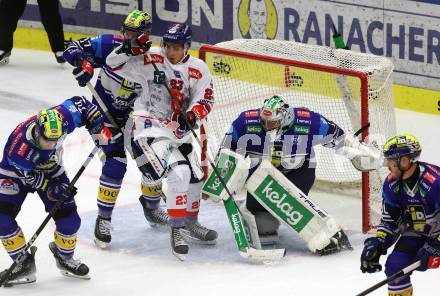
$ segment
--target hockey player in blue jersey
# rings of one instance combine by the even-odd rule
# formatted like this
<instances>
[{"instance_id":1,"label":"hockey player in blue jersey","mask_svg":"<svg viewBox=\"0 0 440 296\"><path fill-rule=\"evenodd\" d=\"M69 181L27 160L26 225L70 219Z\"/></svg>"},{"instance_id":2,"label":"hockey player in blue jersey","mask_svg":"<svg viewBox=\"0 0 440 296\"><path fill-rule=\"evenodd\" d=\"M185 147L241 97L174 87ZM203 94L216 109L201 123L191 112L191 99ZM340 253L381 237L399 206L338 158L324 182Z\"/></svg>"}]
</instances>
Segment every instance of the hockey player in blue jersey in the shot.
<instances>
[{"instance_id":1,"label":"hockey player in blue jersey","mask_svg":"<svg viewBox=\"0 0 440 296\"><path fill-rule=\"evenodd\" d=\"M308 199L307 195L315 180L315 169L316 165L313 145L322 145L329 148L338 149L344 146L345 138L344 132L338 125L321 115L306 108L298 108L289 106L283 96L275 95L265 100L261 108L242 112L232 124L221 145L220 152L225 149L239 155L249 156L251 161L249 175L252 176L257 169L262 166L262 160L269 160L268 172L273 175L282 174L281 178L287 178L283 184L288 184L292 187L296 186L295 190L300 191L304 200ZM345 249L352 249L346 234L336 222L322 210L320 210L321 217L317 217L318 224L305 231L299 233L308 244L310 251L322 255L330 254ZM277 241L278 236L277 232L281 219L250 193L249 186L252 178L247 178L246 185L245 207L240 211L250 228L254 223L258 233L253 239L259 241L258 245ZM242 184L236 188L230 188L231 191L240 192ZM312 200L307 203L313 204ZM273 170L278 172L272 174ZM319 208L316 204L315 209Z\"/></svg>"},{"instance_id":2,"label":"hockey player in blue jersey","mask_svg":"<svg viewBox=\"0 0 440 296\"><path fill-rule=\"evenodd\" d=\"M95 68L100 68L100 70L95 89L109 111L110 115L115 119L118 127L124 129L130 114L133 110L134 101L139 97L142 91L141 85L123 78L111 69L106 63L107 56L118 46L122 44L125 51L133 55L139 55L147 51L151 44L149 37L152 27L152 16L147 12L133 10L125 19L122 29L122 36L108 35L103 35L92 38L81 39L70 43L64 53L65 59L76 68L72 72L81 87L91 80ZM106 248L111 241L111 217L127 167L126 153L124 147L124 137L120 136L112 144L100 147L103 153L102 160L103 164L97 200L98 212L95 227L95 243L102 248ZM142 194L139 199L143 208L145 216L151 225L164 225L168 221L166 212L159 208L160 196L158 189L147 185L142 178L141 186ZM95 97L92 102L103 112ZM135 144L131 142L128 134L127 145ZM107 126L112 129L109 121L105 118ZM129 147L134 151L138 147Z\"/></svg>"},{"instance_id":3,"label":"hockey player in blue jersey","mask_svg":"<svg viewBox=\"0 0 440 296\"><path fill-rule=\"evenodd\" d=\"M10 135L4 148L3 157L0 163L0 238L4 247L12 259L16 258L26 244L24 233L17 223L16 218L26 197L30 193L37 192L48 213L57 201L63 199L67 200L53 216L56 227L54 234L54 241L48 245L54 255L57 266L63 274L81 278L88 278L89 268L78 260L73 259L80 221L74 199L76 188L68 189L69 180L62 164L62 143L67 134L82 126L86 126L90 134L102 142L107 142L111 137L111 132L104 126L102 116L95 106L82 97L73 97L52 108L41 110L38 114L19 124ZM13 284L32 282L36 280L35 274L36 270L34 256L37 248L33 246L24 261L16 266L10 275L7 282ZM2 279L5 271L0 274Z\"/></svg>"},{"instance_id":4,"label":"hockey player in blue jersey","mask_svg":"<svg viewBox=\"0 0 440 296\"><path fill-rule=\"evenodd\" d=\"M393 249L386 259L385 268L385 274L389 276L398 272L416 261L420 260L421 264L417 271L425 271L429 268L438 268L440 261L440 220L439 216L440 210L440 167L419 161L422 148L417 138L409 134L402 134L389 138L384 146L383 153L390 173L383 184L383 204L381 221L375 236L365 240L364 247L361 257L361 272L373 273L382 270L379 260L381 255L386 255L389 248L395 244ZM413 295L413 289L410 278L411 273L388 283L388 296L408 296Z\"/></svg>"}]
</instances>

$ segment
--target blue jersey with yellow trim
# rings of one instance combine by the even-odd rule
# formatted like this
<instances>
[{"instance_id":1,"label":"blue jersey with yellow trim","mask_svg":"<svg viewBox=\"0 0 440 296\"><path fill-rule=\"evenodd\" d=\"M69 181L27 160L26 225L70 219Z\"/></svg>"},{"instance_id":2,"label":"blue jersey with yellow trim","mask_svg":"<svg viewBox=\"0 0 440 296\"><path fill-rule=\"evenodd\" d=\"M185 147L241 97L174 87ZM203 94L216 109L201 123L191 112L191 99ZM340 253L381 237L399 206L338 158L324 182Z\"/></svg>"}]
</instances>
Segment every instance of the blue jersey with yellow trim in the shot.
<instances>
[{"instance_id":1,"label":"blue jersey with yellow trim","mask_svg":"<svg viewBox=\"0 0 440 296\"><path fill-rule=\"evenodd\" d=\"M36 170L45 172L50 175L59 175L62 163L61 157L62 155L62 143L66 135L72 132L77 128L87 124L89 115L96 111L96 107L83 97L73 97L66 100L61 104L50 109L56 109L60 112L63 118L63 130L64 134L57 144L56 148L52 150L42 150L34 139L33 130L36 126L37 116L33 116L18 125L10 135L4 148L3 158L0 164L0 173L11 176L18 173L21 176L28 172Z\"/></svg>"},{"instance_id":2,"label":"blue jersey with yellow trim","mask_svg":"<svg viewBox=\"0 0 440 296\"><path fill-rule=\"evenodd\" d=\"M140 84L127 80L115 73L106 63L106 58L114 49L121 44L123 40L121 36L106 34L90 38L85 38L69 43L64 53L64 57L70 64L75 65L76 61L79 57L86 59L90 62L93 68L101 68L95 87L95 89L113 117L117 120L119 125L123 126L130 113L133 109L134 101L142 92L142 88ZM99 106L96 101L93 102Z\"/></svg>"},{"instance_id":3,"label":"blue jersey with yellow trim","mask_svg":"<svg viewBox=\"0 0 440 296\"><path fill-rule=\"evenodd\" d=\"M263 127L260 118L260 109L249 110L242 112L234 122L225 137L221 146L228 148L241 154L249 155L252 158L270 157L272 162L275 166L288 170L297 168L303 165L305 161L315 162L313 145L322 145L330 148L341 147L344 137L344 131L337 125L320 114L305 108L300 108L290 107L288 111L291 121L286 123L282 129L267 132Z\"/></svg>"},{"instance_id":4,"label":"blue jersey with yellow trim","mask_svg":"<svg viewBox=\"0 0 440 296\"><path fill-rule=\"evenodd\" d=\"M436 237L440 235L440 167L428 163L418 162L420 170L418 178L413 188L409 188L406 182L399 180L395 180L389 175L384 182L383 187L383 202L381 223L378 229L392 235L400 233L402 229L406 231L413 231L419 234L431 237Z\"/></svg>"}]
</instances>

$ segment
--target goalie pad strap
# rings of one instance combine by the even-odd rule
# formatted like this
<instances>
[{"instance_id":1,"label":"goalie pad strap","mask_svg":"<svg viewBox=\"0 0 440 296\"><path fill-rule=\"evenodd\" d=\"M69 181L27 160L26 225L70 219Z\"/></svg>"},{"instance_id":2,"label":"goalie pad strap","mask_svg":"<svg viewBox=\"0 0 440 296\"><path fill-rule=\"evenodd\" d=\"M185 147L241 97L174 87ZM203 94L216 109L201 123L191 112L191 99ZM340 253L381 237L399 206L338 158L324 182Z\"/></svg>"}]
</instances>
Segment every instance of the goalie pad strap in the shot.
<instances>
[{"instance_id":1,"label":"goalie pad strap","mask_svg":"<svg viewBox=\"0 0 440 296\"><path fill-rule=\"evenodd\" d=\"M293 184L267 160L263 160L261 164L246 183L246 188L254 197L258 201L275 217L281 222L285 224L307 242L310 250L314 252L323 248L330 243L330 238L341 229L330 216Z\"/></svg>"}]
</instances>

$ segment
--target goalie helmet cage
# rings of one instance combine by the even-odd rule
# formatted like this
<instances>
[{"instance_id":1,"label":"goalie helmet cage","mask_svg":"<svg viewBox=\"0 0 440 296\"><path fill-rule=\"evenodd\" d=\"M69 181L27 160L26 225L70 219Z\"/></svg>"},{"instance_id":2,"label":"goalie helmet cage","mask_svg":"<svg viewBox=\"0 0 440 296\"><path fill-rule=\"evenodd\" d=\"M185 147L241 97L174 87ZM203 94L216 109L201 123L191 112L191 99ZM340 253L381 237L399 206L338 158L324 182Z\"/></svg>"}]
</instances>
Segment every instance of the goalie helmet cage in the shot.
<instances>
[{"instance_id":1,"label":"goalie helmet cage","mask_svg":"<svg viewBox=\"0 0 440 296\"><path fill-rule=\"evenodd\" d=\"M260 107L264 99L276 94L283 95L291 106L306 107L323 115L343 128L346 133L352 134L370 122L370 128L361 132L362 140L373 141L380 147L388 137L396 133L392 89L392 77L393 65L388 58L322 46L304 44L291 41L255 39L237 39L216 44L202 46L199 51L200 58L205 61L213 77L215 96L215 106L201 130L202 135L206 131L202 153L202 162L206 157L206 153L216 154L221 140L235 118L243 111ZM386 168L371 172L360 173L354 169L349 160L335 154L334 150L318 146L314 149L317 162L316 171L316 185L327 190L357 191L362 198L362 231L365 233L377 226L380 220L382 184L388 172ZM203 161L203 166L207 174L208 166Z\"/></svg>"}]
</instances>

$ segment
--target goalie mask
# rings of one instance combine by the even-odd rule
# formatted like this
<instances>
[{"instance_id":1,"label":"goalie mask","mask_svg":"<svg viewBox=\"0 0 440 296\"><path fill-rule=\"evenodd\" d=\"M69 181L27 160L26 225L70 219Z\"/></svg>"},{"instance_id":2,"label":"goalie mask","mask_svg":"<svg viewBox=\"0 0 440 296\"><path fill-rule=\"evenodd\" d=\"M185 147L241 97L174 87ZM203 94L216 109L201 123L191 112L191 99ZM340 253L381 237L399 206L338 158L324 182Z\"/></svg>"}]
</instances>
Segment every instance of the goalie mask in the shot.
<instances>
[{"instance_id":1,"label":"goalie mask","mask_svg":"<svg viewBox=\"0 0 440 296\"><path fill-rule=\"evenodd\" d=\"M52 109L44 109L39 112L37 119L37 129L38 135L45 139L43 140L55 142L59 140L63 136L64 132L63 127L63 118L61 114L58 110Z\"/></svg>"},{"instance_id":2,"label":"goalie mask","mask_svg":"<svg viewBox=\"0 0 440 296\"><path fill-rule=\"evenodd\" d=\"M136 9L131 12L127 16L123 23L122 30L124 37L126 32L134 32L136 35L136 37L144 33L145 34L150 35L152 30L152 17L148 12L144 12Z\"/></svg>"},{"instance_id":3,"label":"goalie mask","mask_svg":"<svg viewBox=\"0 0 440 296\"><path fill-rule=\"evenodd\" d=\"M402 156L408 156L412 162L416 162L418 160L422 150L419 140L414 136L410 134L403 134L390 137L386 142L383 149L383 153L385 158L394 160L399 163Z\"/></svg>"},{"instance_id":4,"label":"goalie mask","mask_svg":"<svg viewBox=\"0 0 440 296\"><path fill-rule=\"evenodd\" d=\"M289 110L289 105L285 101L283 97L278 95L274 95L264 101L263 105L260 111L260 118L262 126L268 131L281 128L289 124L289 118L291 118Z\"/></svg>"}]
</instances>

